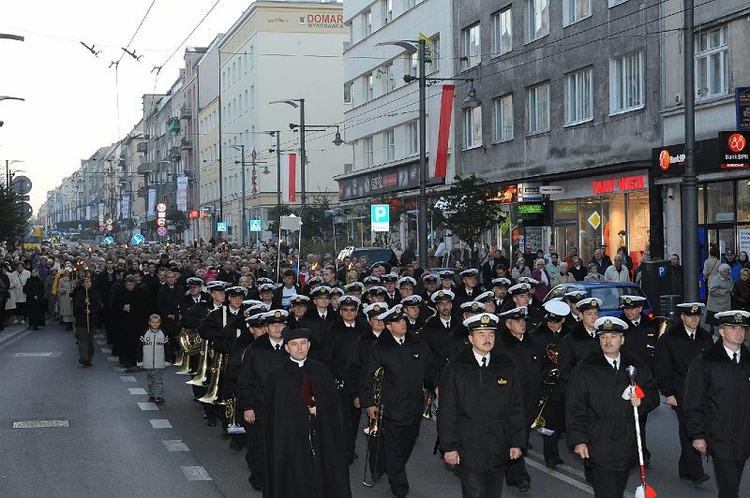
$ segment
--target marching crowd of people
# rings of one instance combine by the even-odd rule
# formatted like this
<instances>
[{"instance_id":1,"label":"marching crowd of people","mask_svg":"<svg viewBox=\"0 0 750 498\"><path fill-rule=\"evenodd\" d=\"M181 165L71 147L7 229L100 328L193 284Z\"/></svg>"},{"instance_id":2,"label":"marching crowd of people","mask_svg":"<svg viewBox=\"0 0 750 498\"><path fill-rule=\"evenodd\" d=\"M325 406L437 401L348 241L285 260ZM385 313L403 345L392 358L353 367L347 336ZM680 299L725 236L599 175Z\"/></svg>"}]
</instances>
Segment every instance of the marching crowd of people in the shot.
<instances>
[{"instance_id":1,"label":"marching crowd of people","mask_svg":"<svg viewBox=\"0 0 750 498\"><path fill-rule=\"evenodd\" d=\"M703 457L712 456L719 497L737 497L745 461L750 454L750 355L745 342L750 313L742 309L717 311L712 318L717 325L716 336L699 324L707 306L693 301L677 305L677 316L663 327L644 311L647 299L640 295L621 295L619 317L601 314L602 301L578 289L543 303L548 289L582 266L571 254L572 269L553 252L529 261L520 256L512 269L495 255L478 268L430 272L412 262L397 268L378 261L309 257L300 262L290 251L277 260L275 247L220 246L55 247L32 253L4 251L0 256L12 265L0 270L8 301L0 307L34 329L53 319L76 331L81 366L92 366L94 333L101 326L123 368L147 370L150 401L166 404L162 374L169 364L179 364L179 373L191 376L192 397L201 403L207 426L222 428L232 449L245 452L251 487L269 497L351 497L349 467L359 458L365 468L365 485L374 486L386 477L390 493L401 498L411 491L406 469L423 419L436 417L438 433L435 449L456 470L464 497L500 497L504 484L528 493L533 482L524 462L532 429L542 433L544 461L551 470L564 463L561 442L581 460L596 497L622 497L628 476L640 460L649 467L648 413L658 407L661 394L677 416L681 457L674 467L679 476L699 487L708 480ZM607 266L601 253L595 254L605 267L586 270L617 280L628 270L626 253L618 253ZM357 437L366 437L367 455L355 452ZM369 424L362 434L362 413Z\"/></svg>"}]
</instances>

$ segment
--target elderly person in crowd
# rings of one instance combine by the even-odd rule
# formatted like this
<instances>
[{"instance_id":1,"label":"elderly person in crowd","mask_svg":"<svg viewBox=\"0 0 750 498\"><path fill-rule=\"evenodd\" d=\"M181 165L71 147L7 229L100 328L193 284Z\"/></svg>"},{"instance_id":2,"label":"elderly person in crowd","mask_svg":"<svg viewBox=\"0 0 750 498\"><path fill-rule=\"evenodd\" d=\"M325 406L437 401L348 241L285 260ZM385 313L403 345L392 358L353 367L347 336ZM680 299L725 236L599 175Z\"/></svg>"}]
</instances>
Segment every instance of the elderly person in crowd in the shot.
<instances>
[{"instance_id":1,"label":"elderly person in crowd","mask_svg":"<svg viewBox=\"0 0 750 498\"><path fill-rule=\"evenodd\" d=\"M576 282L575 278L569 270L568 263L562 262L559 266L559 270L557 274L552 281L552 285L554 286L566 283Z\"/></svg>"},{"instance_id":2,"label":"elderly person in crowd","mask_svg":"<svg viewBox=\"0 0 750 498\"><path fill-rule=\"evenodd\" d=\"M622 282L630 282L630 273L623 260L623 255L618 252L613 256L613 264L607 267L604 273L603 280L607 281Z\"/></svg>"},{"instance_id":3,"label":"elderly person in crowd","mask_svg":"<svg viewBox=\"0 0 750 498\"><path fill-rule=\"evenodd\" d=\"M730 265L723 263L719 265L718 274L711 279L708 284L707 314L706 321L712 332L716 323L713 315L719 312L730 310L731 306L732 291L734 287L734 283L730 276Z\"/></svg>"},{"instance_id":4,"label":"elderly person in crowd","mask_svg":"<svg viewBox=\"0 0 750 498\"><path fill-rule=\"evenodd\" d=\"M531 276L531 272L526 265L526 261L524 257L518 257L516 261L516 265L511 272L511 276L514 280L518 280L518 278L523 277L527 277Z\"/></svg>"}]
</instances>

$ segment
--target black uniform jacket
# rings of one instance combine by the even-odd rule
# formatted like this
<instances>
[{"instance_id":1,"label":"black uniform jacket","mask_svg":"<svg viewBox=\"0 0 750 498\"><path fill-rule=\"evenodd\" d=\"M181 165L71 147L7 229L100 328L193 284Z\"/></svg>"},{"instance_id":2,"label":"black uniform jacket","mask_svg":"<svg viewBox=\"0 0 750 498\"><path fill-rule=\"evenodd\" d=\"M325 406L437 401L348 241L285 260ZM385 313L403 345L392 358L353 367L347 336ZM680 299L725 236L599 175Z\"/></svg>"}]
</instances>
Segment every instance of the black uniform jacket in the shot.
<instances>
[{"instance_id":1,"label":"black uniform jacket","mask_svg":"<svg viewBox=\"0 0 750 498\"><path fill-rule=\"evenodd\" d=\"M333 379L325 365L308 358L302 367L288 359L269 376L264 417L266 454L268 458L266 477L263 496L267 498L286 498L299 497L322 498L351 498L346 448L344 440L343 421ZM311 416L302 395L305 378L309 380L317 412L316 416Z\"/></svg>"},{"instance_id":2,"label":"black uniform jacket","mask_svg":"<svg viewBox=\"0 0 750 498\"><path fill-rule=\"evenodd\" d=\"M355 344L358 337L368 330L369 326L358 319L354 321L354 327L349 329L340 317L336 322L333 322L329 328L324 332L328 351L330 351L330 363L327 365L331 371L336 382L340 385L341 381L346 385L346 371L351 351Z\"/></svg>"},{"instance_id":3,"label":"black uniform jacket","mask_svg":"<svg viewBox=\"0 0 750 498\"><path fill-rule=\"evenodd\" d=\"M392 423L398 425L419 424L422 418L423 408L423 387L433 391L437 384L437 377L430 348L417 336L408 332L404 337L404 345L399 345L391 333L386 330L379 337L371 350L365 367L363 381L360 387L360 403L363 408L376 405L374 398L372 379L377 368L384 367L384 374L381 401L385 423Z\"/></svg>"},{"instance_id":4,"label":"black uniform jacket","mask_svg":"<svg viewBox=\"0 0 750 498\"><path fill-rule=\"evenodd\" d=\"M696 331L696 336L694 340L690 339L682 323L678 323L668 330L657 340L654 368L654 375L657 381L659 389L665 397L675 396L680 407L683 403L684 397L684 384L690 364L695 357L714 344L711 334L700 326Z\"/></svg>"},{"instance_id":5,"label":"black uniform jacket","mask_svg":"<svg viewBox=\"0 0 750 498\"><path fill-rule=\"evenodd\" d=\"M213 349L222 354L231 354L233 344L242 331L246 329L245 318L242 307L236 314L232 314L228 306L226 305L210 312L200 323L198 329L200 336L204 339L212 341L212 345Z\"/></svg>"},{"instance_id":6,"label":"black uniform jacket","mask_svg":"<svg viewBox=\"0 0 750 498\"><path fill-rule=\"evenodd\" d=\"M571 447L583 443L588 446L591 464L597 469L609 471L620 471L630 469L636 462L636 443L634 411L631 402L622 398L623 391L630 385L630 379L626 369L629 364L636 367L636 382L645 394L638 409L640 414L648 413L659 405L658 391L655 380L650 371L639 358L622 351L620 368L615 372L601 350L589 354L574 368L566 394L566 440Z\"/></svg>"},{"instance_id":7,"label":"black uniform jacket","mask_svg":"<svg viewBox=\"0 0 750 498\"><path fill-rule=\"evenodd\" d=\"M159 289L157 296L157 309L162 319L162 330L168 334L172 334L177 331L179 324L179 302L185 295L185 291L183 287L175 285L171 288L166 284ZM175 317L173 320L166 318L171 314Z\"/></svg>"},{"instance_id":8,"label":"black uniform jacket","mask_svg":"<svg viewBox=\"0 0 750 498\"><path fill-rule=\"evenodd\" d=\"M253 341L245 352L238 375L237 386L237 409L241 412L252 409L256 411L256 420L260 420L259 416L263 408L265 386L271 373L288 359L288 355L283 347L278 351L274 349L268 335L262 335Z\"/></svg>"},{"instance_id":9,"label":"black uniform jacket","mask_svg":"<svg viewBox=\"0 0 750 498\"><path fill-rule=\"evenodd\" d=\"M495 348L503 352L517 364L521 373L521 383L524 396L526 421L530 424L534 419L537 413L541 382L544 365L540 346L530 334L524 334L521 341L507 330L498 332Z\"/></svg>"},{"instance_id":10,"label":"black uniform jacket","mask_svg":"<svg viewBox=\"0 0 750 498\"><path fill-rule=\"evenodd\" d=\"M360 387L363 381L369 382L371 379L364 379L362 370L369 357L370 350L376 342L377 337L368 326L366 331L359 335L356 339L350 350L350 354L347 363L344 381L345 381L345 389L347 389L353 398L359 397L360 393Z\"/></svg>"},{"instance_id":11,"label":"black uniform jacket","mask_svg":"<svg viewBox=\"0 0 750 498\"><path fill-rule=\"evenodd\" d=\"M192 329L197 330L199 323L208 313L209 309L212 305L212 301L209 295L202 291L198 296L198 301L197 305L192 295L184 295L179 301L178 306L180 317L180 323L182 328Z\"/></svg>"},{"instance_id":12,"label":"black uniform jacket","mask_svg":"<svg viewBox=\"0 0 750 498\"><path fill-rule=\"evenodd\" d=\"M542 378L544 381L553 369L559 369L559 345L566 332L564 325L559 332L554 332L549 329L547 320L543 320L536 329L532 331L531 336L539 348L540 358L542 365ZM549 399L556 400L562 400L564 397L564 384L560 382L556 382L555 386Z\"/></svg>"},{"instance_id":13,"label":"black uniform jacket","mask_svg":"<svg viewBox=\"0 0 750 498\"><path fill-rule=\"evenodd\" d=\"M447 349L450 334L462 327L462 320L456 316L451 316L450 321L450 329L446 329L438 314L426 321L419 334L419 336L430 349L434 363L434 367L439 373L445 362L445 353Z\"/></svg>"},{"instance_id":14,"label":"black uniform jacket","mask_svg":"<svg viewBox=\"0 0 750 498\"><path fill-rule=\"evenodd\" d=\"M739 461L747 459L750 455L750 366L750 350L742 346L740 356L740 364L733 363L724 348L722 341L718 341L694 359L689 368L685 383L684 403L683 408L688 437L692 439L706 439L708 452L717 459Z\"/></svg>"},{"instance_id":15,"label":"black uniform jacket","mask_svg":"<svg viewBox=\"0 0 750 498\"><path fill-rule=\"evenodd\" d=\"M656 324L642 313L637 328L631 321L627 319L623 313L620 317L628 326L625 343L622 347L623 350L632 354L640 357L653 372L655 349L658 337L658 332Z\"/></svg>"},{"instance_id":16,"label":"black uniform jacket","mask_svg":"<svg viewBox=\"0 0 750 498\"><path fill-rule=\"evenodd\" d=\"M457 354L462 351L470 347L469 337L469 332L467 327L461 325L460 327L456 328L449 334L445 344L445 348L442 354L444 361L447 362Z\"/></svg>"},{"instance_id":17,"label":"black uniform jacket","mask_svg":"<svg viewBox=\"0 0 750 498\"><path fill-rule=\"evenodd\" d=\"M453 357L443 373L440 386L440 415L438 421L438 437L442 452L458 451L461 461L461 466L478 472L495 471L507 466L509 462L509 449L513 447L526 448L526 430L521 373L514 362L505 354L496 349L490 352L489 365L481 369L470 347L466 348Z\"/></svg>"},{"instance_id":18,"label":"black uniform jacket","mask_svg":"<svg viewBox=\"0 0 750 498\"><path fill-rule=\"evenodd\" d=\"M559 364L564 377L562 378L567 378L574 367L585 357L592 352L600 353L601 349L597 338L592 338L586 330L582 322L578 322L569 333L564 336L560 341L558 345L559 351Z\"/></svg>"}]
</instances>

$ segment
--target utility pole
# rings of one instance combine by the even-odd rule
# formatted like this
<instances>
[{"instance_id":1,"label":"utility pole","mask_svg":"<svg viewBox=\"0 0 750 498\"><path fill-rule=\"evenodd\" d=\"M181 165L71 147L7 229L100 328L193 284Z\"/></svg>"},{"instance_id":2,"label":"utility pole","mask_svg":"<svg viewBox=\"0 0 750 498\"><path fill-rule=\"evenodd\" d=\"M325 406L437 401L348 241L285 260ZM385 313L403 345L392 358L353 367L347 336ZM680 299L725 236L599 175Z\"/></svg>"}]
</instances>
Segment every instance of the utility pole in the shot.
<instances>
[{"instance_id":1,"label":"utility pole","mask_svg":"<svg viewBox=\"0 0 750 498\"><path fill-rule=\"evenodd\" d=\"M694 0L684 0L684 64L685 128L685 170L682 180L682 212L683 234L682 245L683 249L684 287L683 301L698 301L698 269L700 264L698 256L698 197L697 180L695 172L695 128L694 43Z\"/></svg>"}]
</instances>

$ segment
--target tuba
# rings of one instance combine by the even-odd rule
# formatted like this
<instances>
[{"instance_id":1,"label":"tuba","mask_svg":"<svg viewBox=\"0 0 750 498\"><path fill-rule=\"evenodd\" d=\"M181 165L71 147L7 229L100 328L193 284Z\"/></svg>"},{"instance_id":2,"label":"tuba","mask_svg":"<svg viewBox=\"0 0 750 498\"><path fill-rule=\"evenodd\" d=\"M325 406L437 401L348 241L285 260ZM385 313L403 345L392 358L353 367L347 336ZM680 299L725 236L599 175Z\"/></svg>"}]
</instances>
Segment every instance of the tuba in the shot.
<instances>
[{"instance_id":1,"label":"tuba","mask_svg":"<svg viewBox=\"0 0 750 498\"><path fill-rule=\"evenodd\" d=\"M207 393L197 401L208 404L217 405L226 405L227 401L222 399L221 398L221 380L224 372L225 364L227 364L229 355L220 353L215 351L213 360L210 369L211 379L209 384Z\"/></svg>"},{"instance_id":2,"label":"tuba","mask_svg":"<svg viewBox=\"0 0 750 498\"><path fill-rule=\"evenodd\" d=\"M204 340L203 343L203 349L200 354L200 363L196 373L190 380L185 383L200 387L205 387L208 381L209 368L209 363L211 360L211 351L210 341Z\"/></svg>"},{"instance_id":3,"label":"tuba","mask_svg":"<svg viewBox=\"0 0 750 498\"><path fill-rule=\"evenodd\" d=\"M225 404L226 417L228 421L227 430L227 434L234 435L238 435L246 433L245 429L239 424L237 423L236 416L236 398L232 398L227 400Z\"/></svg>"},{"instance_id":4,"label":"tuba","mask_svg":"<svg viewBox=\"0 0 750 498\"><path fill-rule=\"evenodd\" d=\"M367 470L370 464L369 452L372 448L371 444L373 440L376 445L375 450L375 456L373 468L377 468L380 446L379 438L381 431L383 417L382 394L382 390L384 379L384 368L380 367L375 370L372 380L373 399L376 405L376 415L363 430L367 437L368 447L368 457L364 459L363 485L367 487L374 487L375 477L372 470L368 480Z\"/></svg>"},{"instance_id":5,"label":"tuba","mask_svg":"<svg viewBox=\"0 0 750 498\"><path fill-rule=\"evenodd\" d=\"M176 373L179 375L188 375L192 372L190 357L200 352L203 344L203 340L195 329L183 328L178 336L178 342L183 353L181 368Z\"/></svg>"},{"instance_id":6,"label":"tuba","mask_svg":"<svg viewBox=\"0 0 750 498\"><path fill-rule=\"evenodd\" d=\"M549 371L542 383L544 390L538 402L539 410L530 428L545 436L552 436L555 431L545 427L546 422L543 413L546 407L548 401L555 388L560 376L561 371L557 367L559 359L559 353L556 344L549 343L546 348L546 353L547 357L555 367Z\"/></svg>"}]
</instances>

